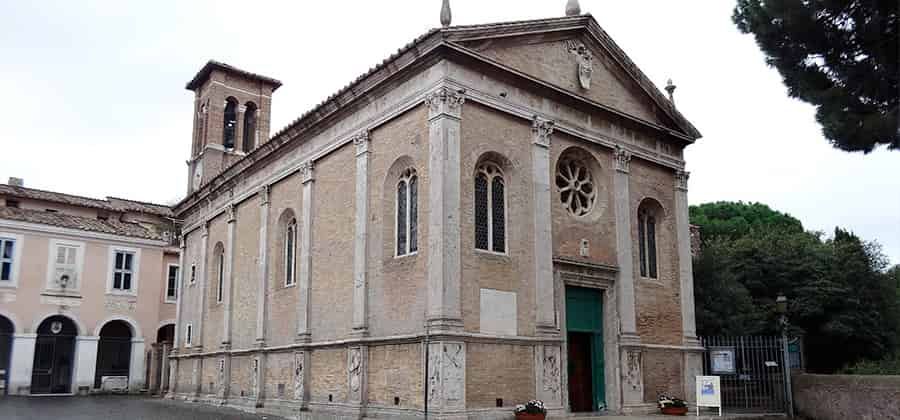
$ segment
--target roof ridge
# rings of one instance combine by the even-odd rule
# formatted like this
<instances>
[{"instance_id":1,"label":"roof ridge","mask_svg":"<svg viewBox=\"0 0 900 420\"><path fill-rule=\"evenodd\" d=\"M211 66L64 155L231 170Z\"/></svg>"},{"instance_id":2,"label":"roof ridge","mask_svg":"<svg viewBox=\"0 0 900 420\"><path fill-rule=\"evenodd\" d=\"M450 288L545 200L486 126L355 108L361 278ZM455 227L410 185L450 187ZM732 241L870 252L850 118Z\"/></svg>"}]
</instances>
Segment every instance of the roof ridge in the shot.
<instances>
[{"instance_id":1,"label":"roof ridge","mask_svg":"<svg viewBox=\"0 0 900 420\"><path fill-rule=\"evenodd\" d=\"M120 200L125 201L141 204L148 205L171 208L171 206L170 205L162 204L146 201L137 200L124 198L120 197L110 196L106 196L107 200L112 199Z\"/></svg>"},{"instance_id":2,"label":"roof ridge","mask_svg":"<svg viewBox=\"0 0 900 420\"><path fill-rule=\"evenodd\" d=\"M20 189L65 196L75 198L103 203L108 205L109 203L107 200L103 199L85 196L55 191L47 190L36 188L31 187L17 186L6 184L0 184L0 187L6 187L14 189Z\"/></svg>"}]
</instances>

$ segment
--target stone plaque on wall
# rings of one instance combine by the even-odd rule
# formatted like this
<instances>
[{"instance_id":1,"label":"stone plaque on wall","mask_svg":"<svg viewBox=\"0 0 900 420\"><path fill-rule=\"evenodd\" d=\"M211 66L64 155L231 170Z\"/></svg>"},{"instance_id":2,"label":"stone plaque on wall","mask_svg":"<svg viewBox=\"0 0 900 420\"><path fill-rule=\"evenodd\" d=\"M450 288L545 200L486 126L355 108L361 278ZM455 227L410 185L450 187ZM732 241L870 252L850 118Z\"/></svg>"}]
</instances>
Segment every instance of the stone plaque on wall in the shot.
<instances>
[{"instance_id":1,"label":"stone plaque on wall","mask_svg":"<svg viewBox=\"0 0 900 420\"><path fill-rule=\"evenodd\" d=\"M480 332L487 334L508 335L512 336L517 335L517 304L516 293L491 289L482 288L480 295Z\"/></svg>"}]
</instances>

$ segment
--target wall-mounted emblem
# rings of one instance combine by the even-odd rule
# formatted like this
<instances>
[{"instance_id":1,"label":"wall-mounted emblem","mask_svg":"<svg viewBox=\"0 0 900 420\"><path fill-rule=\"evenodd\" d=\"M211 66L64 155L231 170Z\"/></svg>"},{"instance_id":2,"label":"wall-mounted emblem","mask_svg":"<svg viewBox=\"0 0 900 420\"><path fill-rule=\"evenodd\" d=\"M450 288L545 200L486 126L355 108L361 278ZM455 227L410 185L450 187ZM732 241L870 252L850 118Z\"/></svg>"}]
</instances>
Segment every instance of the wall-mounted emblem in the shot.
<instances>
[{"instance_id":1,"label":"wall-mounted emblem","mask_svg":"<svg viewBox=\"0 0 900 420\"><path fill-rule=\"evenodd\" d=\"M565 45L568 52L575 55L578 69L578 79L580 87L584 89L590 89L591 81L591 76L593 71L592 60L592 54L588 48L583 43L573 40L567 40Z\"/></svg>"}]
</instances>

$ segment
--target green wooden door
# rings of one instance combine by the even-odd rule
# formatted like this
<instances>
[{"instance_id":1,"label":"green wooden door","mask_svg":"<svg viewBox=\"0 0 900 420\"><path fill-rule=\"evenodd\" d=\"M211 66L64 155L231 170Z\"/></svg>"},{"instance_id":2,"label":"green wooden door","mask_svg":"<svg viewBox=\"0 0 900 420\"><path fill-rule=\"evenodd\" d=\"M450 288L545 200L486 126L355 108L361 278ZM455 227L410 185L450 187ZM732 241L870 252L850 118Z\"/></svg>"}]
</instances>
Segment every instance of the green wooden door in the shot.
<instances>
[{"instance_id":1,"label":"green wooden door","mask_svg":"<svg viewBox=\"0 0 900 420\"><path fill-rule=\"evenodd\" d=\"M591 384L593 401L595 410L601 410L606 407L605 396L603 334L603 323L602 290L592 289L566 286L566 319L567 331L571 333L590 333Z\"/></svg>"}]
</instances>

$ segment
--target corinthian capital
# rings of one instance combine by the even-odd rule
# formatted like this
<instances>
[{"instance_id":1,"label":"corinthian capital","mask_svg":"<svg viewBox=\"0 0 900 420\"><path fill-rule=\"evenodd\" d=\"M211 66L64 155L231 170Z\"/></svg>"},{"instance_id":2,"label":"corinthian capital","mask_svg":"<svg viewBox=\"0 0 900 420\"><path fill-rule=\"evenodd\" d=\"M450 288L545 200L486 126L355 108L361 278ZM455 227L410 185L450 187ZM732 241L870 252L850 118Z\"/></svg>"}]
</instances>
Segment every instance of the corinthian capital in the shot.
<instances>
[{"instance_id":1,"label":"corinthian capital","mask_svg":"<svg viewBox=\"0 0 900 420\"><path fill-rule=\"evenodd\" d=\"M429 108L429 119L442 115L448 115L453 117L460 118L462 104L465 102L465 90L459 90L455 91L447 87L441 87L427 96L425 102Z\"/></svg>"},{"instance_id":2,"label":"corinthian capital","mask_svg":"<svg viewBox=\"0 0 900 420\"><path fill-rule=\"evenodd\" d=\"M533 134L533 140L535 144L545 147L549 147L552 133L555 125L554 121L543 119L536 115L533 118L532 130Z\"/></svg>"},{"instance_id":3,"label":"corinthian capital","mask_svg":"<svg viewBox=\"0 0 900 420\"><path fill-rule=\"evenodd\" d=\"M313 168L314 170L312 159L302 163L299 168L299 172L301 176L302 180L304 184L313 180Z\"/></svg>"},{"instance_id":4,"label":"corinthian capital","mask_svg":"<svg viewBox=\"0 0 900 420\"><path fill-rule=\"evenodd\" d=\"M356 155L358 156L368 152L369 140L369 130L364 130L353 137L353 142L356 147Z\"/></svg>"},{"instance_id":5,"label":"corinthian capital","mask_svg":"<svg viewBox=\"0 0 900 420\"><path fill-rule=\"evenodd\" d=\"M676 190L687 191L688 187L688 181L690 174L690 172L682 170L676 170L675 175L675 184Z\"/></svg>"},{"instance_id":6,"label":"corinthian capital","mask_svg":"<svg viewBox=\"0 0 900 420\"><path fill-rule=\"evenodd\" d=\"M632 156L631 152L625 149L620 146L616 146L613 156L615 161L616 170L623 173L629 173L629 164Z\"/></svg>"}]
</instances>

